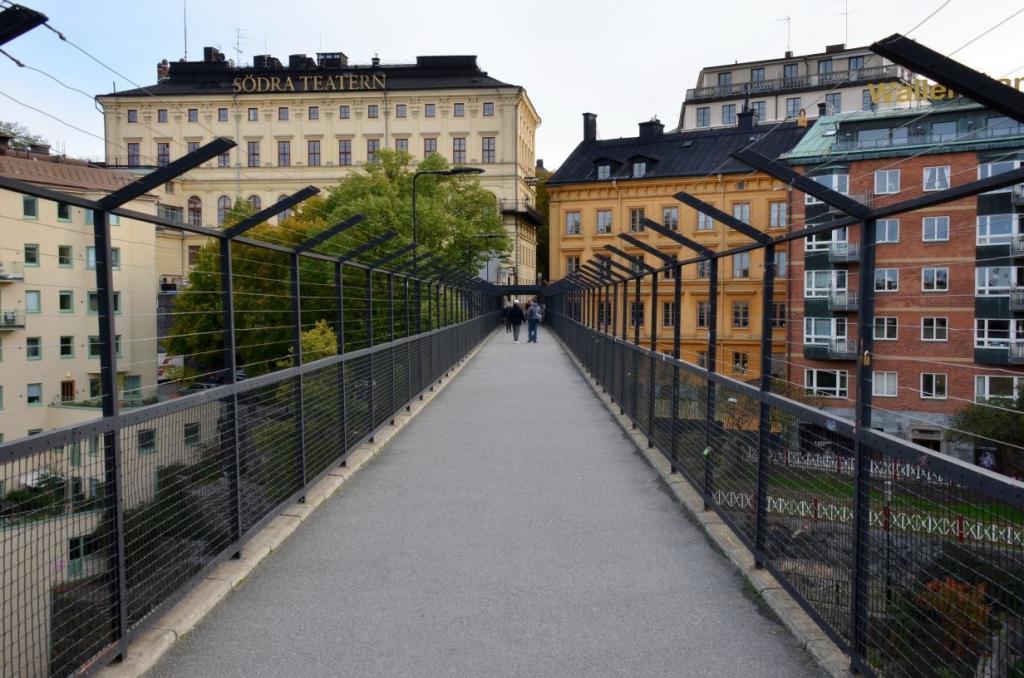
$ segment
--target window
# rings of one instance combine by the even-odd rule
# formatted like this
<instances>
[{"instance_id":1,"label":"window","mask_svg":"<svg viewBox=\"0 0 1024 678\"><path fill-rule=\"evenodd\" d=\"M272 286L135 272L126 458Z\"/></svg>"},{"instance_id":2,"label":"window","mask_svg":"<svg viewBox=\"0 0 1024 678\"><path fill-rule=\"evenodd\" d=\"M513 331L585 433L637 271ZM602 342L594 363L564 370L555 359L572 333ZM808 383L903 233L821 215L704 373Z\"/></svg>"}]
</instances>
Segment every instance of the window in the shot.
<instances>
[{"instance_id":1,"label":"window","mask_svg":"<svg viewBox=\"0 0 1024 678\"><path fill-rule=\"evenodd\" d=\"M766 116L766 101L755 101L751 103L751 109L755 114L756 118L755 122L758 121L764 120Z\"/></svg>"},{"instance_id":2,"label":"window","mask_svg":"<svg viewBox=\"0 0 1024 678\"><path fill-rule=\"evenodd\" d=\"M874 290L877 292L891 292L898 291L899 285L899 269L876 269L874 277Z\"/></svg>"},{"instance_id":3,"label":"window","mask_svg":"<svg viewBox=\"0 0 1024 678\"><path fill-rule=\"evenodd\" d=\"M26 337L26 360L40 360L42 357L42 343L40 337Z\"/></svg>"},{"instance_id":4,"label":"window","mask_svg":"<svg viewBox=\"0 0 1024 678\"><path fill-rule=\"evenodd\" d=\"M899 243L899 235L900 219L881 219L876 221L876 243Z\"/></svg>"},{"instance_id":5,"label":"window","mask_svg":"<svg viewBox=\"0 0 1024 678\"><path fill-rule=\"evenodd\" d=\"M87 345L88 347L88 358L96 358L100 357L102 346L99 336L92 335L88 337Z\"/></svg>"},{"instance_id":6,"label":"window","mask_svg":"<svg viewBox=\"0 0 1024 678\"><path fill-rule=\"evenodd\" d=\"M74 357L74 341L73 336L60 336L60 346L59 350L61 358L69 358Z\"/></svg>"},{"instance_id":7,"label":"window","mask_svg":"<svg viewBox=\"0 0 1024 678\"><path fill-rule=\"evenodd\" d=\"M192 266L196 266L198 263L199 255L202 248L198 245L189 245L187 252L187 265L191 267ZM282 200L284 197L282 195Z\"/></svg>"},{"instance_id":8,"label":"window","mask_svg":"<svg viewBox=\"0 0 1024 678\"><path fill-rule=\"evenodd\" d=\"M1017 169L1021 166L1021 161L1017 160L1003 160L979 164L978 169L978 179L984 179ZM987 192L988 193L1007 192L1011 191L1011 187L1007 186L1002 188Z\"/></svg>"},{"instance_id":9,"label":"window","mask_svg":"<svg viewBox=\"0 0 1024 678\"><path fill-rule=\"evenodd\" d=\"M494 116L494 111L495 111L493 102L483 102L483 116L490 117Z\"/></svg>"},{"instance_id":10,"label":"window","mask_svg":"<svg viewBox=\"0 0 1024 678\"><path fill-rule=\"evenodd\" d=\"M785 278L787 273L787 253L784 251L776 251L774 256L775 274L775 278Z\"/></svg>"},{"instance_id":11,"label":"window","mask_svg":"<svg viewBox=\"0 0 1024 678\"><path fill-rule=\"evenodd\" d=\"M788 315L787 314L787 304L784 302L776 302L772 304L771 328L782 328L786 327Z\"/></svg>"},{"instance_id":12,"label":"window","mask_svg":"<svg viewBox=\"0 0 1024 678\"><path fill-rule=\"evenodd\" d=\"M136 167L140 166L140 144L136 142L129 142L127 145L127 164L131 167Z\"/></svg>"},{"instance_id":13,"label":"window","mask_svg":"<svg viewBox=\"0 0 1024 678\"><path fill-rule=\"evenodd\" d=\"M921 338L924 341L936 341L943 342L948 340L948 318L942 317L922 317Z\"/></svg>"},{"instance_id":14,"label":"window","mask_svg":"<svg viewBox=\"0 0 1024 678\"><path fill-rule=\"evenodd\" d=\"M453 138L453 164L464 164L466 161L466 138Z\"/></svg>"},{"instance_id":15,"label":"window","mask_svg":"<svg viewBox=\"0 0 1024 678\"><path fill-rule=\"evenodd\" d=\"M431 103L427 103L424 107L424 116L427 118L432 118L436 117L436 104Z\"/></svg>"},{"instance_id":16,"label":"window","mask_svg":"<svg viewBox=\"0 0 1024 678\"><path fill-rule=\"evenodd\" d=\"M218 226L223 226L228 213L232 207L231 199L227 195L223 195L218 198L217 205L217 222Z\"/></svg>"},{"instance_id":17,"label":"window","mask_svg":"<svg viewBox=\"0 0 1024 678\"><path fill-rule=\"evenodd\" d=\"M596 232L599 234L610 234L612 231L612 212L609 210L599 210L596 214Z\"/></svg>"},{"instance_id":18,"label":"window","mask_svg":"<svg viewBox=\"0 0 1024 678\"><path fill-rule=\"evenodd\" d=\"M697 279L705 279L709 278L711 262L710 260L701 260L697 262Z\"/></svg>"},{"instance_id":19,"label":"window","mask_svg":"<svg viewBox=\"0 0 1024 678\"><path fill-rule=\"evenodd\" d=\"M424 157L432 153L437 152L437 138L424 138Z\"/></svg>"},{"instance_id":20,"label":"window","mask_svg":"<svg viewBox=\"0 0 1024 678\"><path fill-rule=\"evenodd\" d=\"M320 166L321 162L321 148L319 140L307 140L307 158L308 166Z\"/></svg>"},{"instance_id":21,"label":"window","mask_svg":"<svg viewBox=\"0 0 1024 678\"><path fill-rule=\"evenodd\" d=\"M605 180L610 178L611 170L611 166L606 164L602 164L597 166L597 180Z\"/></svg>"},{"instance_id":22,"label":"window","mask_svg":"<svg viewBox=\"0 0 1024 678\"><path fill-rule=\"evenodd\" d=\"M841 113L842 109L841 100L841 93L837 92L833 93L827 93L825 96L826 111L830 114L836 114Z\"/></svg>"},{"instance_id":23,"label":"window","mask_svg":"<svg viewBox=\"0 0 1024 678\"><path fill-rule=\"evenodd\" d=\"M750 223L750 203L744 202L739 203L735 203L732 210L733 214L733 218L748 224Z\"/></svg>"},{"instance_id":24,"label":"window","mask_svg":"<svg viewBox=\"0 0 1024 678\"><path fill-rule=\"evenodd\" d=\"M736 104L727 104L722 106L722 125L731 125L736 123Z\"/></svg>"},{"instance_id":25,"label":"window","mask_svg":"<svg viewBox=\"0 0 1024 678\"><path fill-rule=\"evenodd\" d=\"M800 114L801 108L801 97L792 97L786 99L786 118L795 118Z\"/></svg>"},{"instance_id":26,"label":"window","mask_svg":"<svg viewBox=\"0 0 1024 678\"><path fill-rule=\"evenodd\" d=\"M349 105L339 105L339 119L350 119L351 115L351 110Z\"/></svg>"},{"instance_id":27,"label":"window","mask_svg":"<svg viewBox=\"0 0 1024 678\"><path fill-rule=\"evenodd\" d=\"M74 313L73 296L73 291L69 290L61 290L59 293L59 311L62 313Z\"/></svg>"},{"instance_id":28,"label":"window","mask_svg":"<svg viewBox=\"0 0 1024 678\"><path fill-rule=\"evenodd\" d=\"M733 328L749 328L749 302L742 301L735 301L732 306L732 324Z\"/></svg>"},{"instance_id":29,"label":"window","mask_svg":"<svg viewBox=\"0 0 1024 678\"><path fill-rule=\"evenodd\" d=\"M73 266L73 248L69 245L58 245L58 261L59 267L65 268L69 268Z\"/></svg>"},{"instance_id":30,"label":"window","mask_svg":"<svg viewBox=\"0 0 1024 678\"><path fill-rule=\"evenodd\" d=\"M367 139L367 158L366 162L369 164L376 162L376 154L380 147L380 139Z\"/></svg>"},{"instance_id":31,"label":"window","mask_svg":"<svg viewBox=\"0 0 1024 678\"><path fill-rule=\"evenodd\" d=\"M875 105L871 93L870 89L862 90L862 110L874 110Z\"/></svg>"},{"instance_id":32,"label":"window","mask_svg":"<svg viewBox=\"0 0 1024 678\"><path fill-rule=\"evenodd\" d=\"M924 217L922 220L922 238L924 242L928 242L949 241L950 220L948 216L937 216L935 217Z\"/></svg>"},{"instance_id":33,"label":"window","mask_svg":"<svg viewBox=\"0 0 1024 678\"><path fill-rule=\"evenodd\" d=\"M739 375L746 374L749 364L749 354L745 352L733 352L733 360L732 365L733 373Z\"/></svg>"},{"instance_id":34,"label":"window","mask_svg":"<svg viewBox=\"0 0 1024 678\"><path fill-rule=\"evenodd\" d=\"M709 231L714 230L715 226L714 220L708 215L702 212L697 212L697 231Z\"/></svg>"},{"instance_id":35,"label":"window","mask_svg":"<svg viewBox=\"0 0 1024 678\"><path fill-rule=\"evenodd\" d=\"M262 208L262 202L260 196L253 194L248 197L247 201L250 205L254 211L260 211Z\"/></svg>"},{"instance_id":36,"label":"window","mask_svg":"<svg viewBox=\"0 0 1024 678\"><path fill-rule=\"evenodd\" d=\"M217 163L218 167L224 168L230 166L230 150L226 150L217 156Z\"/></svg>"},{"instance_id":37,"label":"window","mask_svg":"<svg viewBox=\"0 0 1024 678\"><path fill-rule=\"evenodd\" d=\"M464 103L454 103L454 111L453 113L455 117L463 117L465 114L465 107Z\"/></svg>"},{"instance_id":38,"label":"window","mask_svg":"<svg viewBox=\"0 0 1024 678\"><path fill-rule=\"evenodd\" d=\"M630 323L632 327L642 327L644 324L644 302L635 302L631 302Z\"/></svg>"},{"instance_id":39,"label":"window","mask_svg":"<svg viewBox=\"0 0 1024 678\"><path fill-rule=\"evenodd\" d=\"M805 369L805 388L809 394L823 397L836 398L846 398L848 394L848 372L844 370L831 370Z\"/></svg>"},{"instance_id":40,"label":"window","mask_svg":"<svg viewBox=\"0 0 1024 678\"><path fill-rule=\"evenodd\" d=\"M710 126L710 107L700 107L696 109L696 127L701 128L705 128Z\"/></svg>"},{"instance_id":41,"label":"window","mask_svg":"<svg viewBox=\"0 0 1024 678\"><path fill-rule=\"evenodd\" d=\"M188 108L187 111L187 121L191 123L198 122L198 108Z\"/></svg>"},{"instance_id":42,"label":"window","mask_svg":"<svg viewBox=\"0 0 1024 678\"><path fill-rule=\"evenodd\" d=\"M644 232L645 208L630 208L630 232Z\"/></svg>"},{"instance_id":43,"label":"window","mask_svg":"<svg viewBox=\"0 0 1024 678\"><path fill-rule=\"evenodd\" d=\"M90 314L94 314L98 313L99 307L99 297L98 292L92 291L87 293L87 312ZM120 292L115 291L113 294L113 309L114 313L121 313L120 298Z\"/></svg>"},{"instance_id":44,"label":"window","mask_svg":"<svg viewBox=\"0 0 1024 678\"><path fill-rule=\"evenodd\" d=\"M847 337L847 320L843 318L819 317L804 317L804 345L828 345L836 339Z\"/></svg>"},{"instance_id":45,"label":"window","mask_svg":"<svg viewBox=\"0 0 1024 678\"><path fill-rule=\"evenodd\" d=\"M496 159L495 152L495 137L482 137L482 163L494 163Z\"/></svg>"},{"instance_id":46,"label":"window","mask_svg":"<svg viewBox=\"0 0 1024 678\"><path fill-rule=\"evenodd\" d=\"M57 220L61 222L71 222L71 208L69 204L61 202L57 202Z\"/></svg>"},{"instance_id":47,"label":"window","mask_svg":"<svg viewBox=\"0 0 1024 678\"><path fill-rule=\"evenodd\" d=\"M646 174L647 166L645 161L637 161L632 163L632 178L643 178Z\"/></svg>"},{"instance_id":48,"label":"window","mask_svg":"<svg viewBox=\"0 0 1024 678\"><path fill-rule=\"evenodd\" d=\"M673 230L678 230L679 216L679 211L678 207L663 207L662 222L664 226Z\"/></svg>"},{"instance_id":49,"label":"window","mask_svg":"<svg viewBox=\"0 0 1024 678\"><path fill-rule=\"evenodd\" d=\"M1014 214L1002 214L998 215L977 216L977 245L1009 244L1012 237L1019 228L1018 217Z\"/></svg>"},{"instance_id":50,"label":"window","mask_svg":"<svg viewBox=\"0 0 1024 678\"><path fill-rule=\"evenodd\" d=\"M250 167L260 167L260 141L249 141L247 144L247 165Z\"/></svg>"},{"instance_id":51,"label":"window","mask_svg":"<svg viewBox=\"0 0 1024 678\"><path fill-rule=\"evenodd\" d=\"M826 59L824 60L819 60L817 63L817 70L818 74L828 74L833 72L833 63L831 59Z\"/></svg>"},{"instance_id":52,"label":"window","mask_svg":"<svg viewBox=\"0 0 1024 678\"><path fill-rule=\"evenodd\" d=\"M710 302L706 301L701 301L697 303L697 328L708 328L710 324Z\"/></svg>"},{"instance_id":53,"label":"window","mask_svg":"<svg viewBox=\"0 0 1024 678\"><path fill-rule=\"evenodd\" d=\"M580 268L580 256L566 256L566 273L572 273Z\"/></svg>"},{"instance_id":54,"label":"window","mask_svg":"<svg viewBox=\"0 0 1024 678\"><path fill-rule=\"evenodd\" d=\"M752 68L750 72L750 82L761 82L765 80L765 69L762 67L758 67L756 68Z\"/></svg>"},{"instance_id":55,"label":"window","mask_svg":"<svg viewBox=\"0 0 1024 678\"><path fill-rule=\"evenodd\" d=\"M184 442L187 447L197 447L200 443L200 425L198 422L184 423Z\"/></svg>"},{"instance_id":56,"label":"window","mask_svg":"<svg viewBox=\"0 0 1024 678\"><path fill-rule=\"evenodd\" d=\"M923 373L921 376L921 399L946 399L947 395L947 375L942 373Z\"/></svg>"},{"instance_id":57,"label":"window","mask_svg":"<svg viewBox=\"0 0 1024 678\"><path fill-rule=\"evenodd\" d=\"M718 85L721 87L730 86L732 83L731 72L722 72L717 75Z\"/></svg>"},{"instance_id":58,"label":"window","mask_svg":"<svg viewBox=\"0 0 1024 678\"><path fill-rule=\"evenodd\" d=\"M898 340L898 317L875 317L873 325L873 338L876 340Z\"/></svg>"},{"instance_id":59,"label":"window","mask_svg":"<svg viewBox=\"0 0 1024 678\"><path fill-rule=\"evenodd\" d=\"M157 109L157 123L168 123L168 113L167 109Z\"/></svg>"},{"instance_id":60,"label":"window","mask_svg":"<svg viewBox=\"0 0 1024 678\"><path fill-rule=\"evenodd\" d=\"M957 123L954 121L933 122L930 127L930 133L934 141L942 141L955 140L957 136Z\"/></svg>"},{"instance_id":61,"label":"window","mask_svg":"<svg viewBox=\"0 0 1024 678\"><path fill-rule=\"evenodd\" d=\"M976 268L976 295L986 295L1003 296L1008 295L1011 285L1018 283L1019 270L1004 266Z\"/></svg>"},{"instance_id":62,"label":"window","mask_svg":"<svg viewBox=\"0 0 1024 678\"><path fill-rule=\"evenodd\" d=\"M1011 336L1011 328L1009 320L996 319L976 318L974 344L975 348L1008 348Z\"/></svg>"},{"instance_id":63,"label":"window","mask_svg":"<svg viewBox=\"0 0 1024 678\"><path fill-rule=\"evenodd\" d=\"M369 104L367 107L367 118L375 119L379 117L379 106L376 104Z\"/></svg>"},{"instance_id":64,"label":"window","mask_svg":"<svg viewBox=\"0 0 1024 678\"><path fill-rule=\"evenodd\" d=\"M395 150L401 152L407 153L409 148L409 142L408 138L395 138Z\"/></svg>"},{"instance_id":65,"label":"window","mask_svg":"<svg viewBox=\"0 0 1024 678\"><path fill-rule=\"evenodd\" d=\"M24 265L27 266L38 267L40 264L39 244L27 244L24 245L23 253L24 255Z\"/></svg>"},{"instance_id":66,"label":"window","mask_svg":"<svg viewBox=\"0 0 1024 678\"><path fill-rule=\"evenodd\" d=\"M900 192L900 170L897 169L893 170L879 170L874 172L874 192L877 194L892 194Z\"/></svg>"},{"instance_id":67,"label":"window","mask_svg":"<svg viewBox=\"0 0 1024 678\"><path fill-rule=\"evenodd\" d=\"M848 58L848 70L852 71L861 70L864 66L865 56L852 56Z\"/></svg>"},{"instance_id":68,"label":"window","mask_svg":"<svg viewBox=\"0 0 1024 678\"><path fill-rule=\"evenodd\" d=\"M898 393L897 372L872 372L872 393L874 396L887 397L896 397Z\"/></svg>"},{"instance_id":69,"label":"window","mask_svg":"<svg viewBox=\"0 0 1024 678\"><path fill-rule=\"evenodd\" d=\"M42 403L42 383L31 383L26 386L27 405L32 406L40 406Z\"/></svg>"},{"instance_id":70,"label":"window","mask_svg":"<svg viewBox=\"0 0 1024 678\"><path fill-rule=\"evenodd\" d=\"M96 254L94 246L87 246L86 250L87 254L87 269L91 270L96 268ZM120 270L120 248L114 247L111 250L111 268L114 270Z\"/></svg>"},{"instance_id":71,"label":"window","mask_svg":"<svg viewBox=\"0 0 1024 678\"><path fill-rule=\"evenodd\" d=\"M698 366L702 368L706 369L708 364L708 360L707 351L697 351L697 358Z\"/></svg>"},{"instance_id":72,"label":"window","mask_svg":"<svg viewBox=\"0 0 1024 678\"><path fill-rule=\"evenodd\" d=\"M667 327L675 325L676 311L674 302L663 302L662 325Z\"/></svg>"},{"instance_id":73,"label":"window","mask_svg":"<svg viewBox=\"0 0 1024 678\"><path fill-rule=\"evenodd\" d=\"M138 123L138 113L137 109L127 109L127 123Z\"/></svg>"},{"instance_id":74,"label":"window","mask_svg":"<svg viewBox=\"0 0 1024 678\"><path fill-rule=\"evenodd\" d=\"M818 183L832 190L844 195L848 194L849 182L849 174L830 174L828 175L818 175L811 178ZM808 194L805 197L805 204L819 204L823 202Z\"/></svg>"},{"instance_id":75,"label":"window","mask_svg":"<svg viewBox=\"0 0 1024 678\"><path fill-rule=\"evenodd\" d=\"M287 121L289 118L289 111L288 107L278 107L278 121Z\"/></svg>"},{"instance_id":76,"label":"window","mask_svg":"<svg viewBox=\"0 0 1024 678\"><path fill-rule=\"evenodd\" d=\"M38 219L38 201L35 197L23 196L22 202L23 212L23 218Z\"/></svg>"},{"instance_id":77,"label":"window","mask_svg":"<svg viewBox=\"0 0 1024 678\"><path fill-rule=\"evenodd\" d=\"M37 290L25 290L25 305L26 313L37 314L41 312L41 293Z\"/></svg>"},{"instance_id":78,"label":"window","mask_svg":"<svg viewBox=\"0 0 1024 678\"><path fill-rule=\"evenodd\" d=\"M352 165L352 141L349 139L341 139L339 142L339 166L348 166Z\"/></svg>"},{"instance_id":79,"label":"window","mask_svg":"<svg viewBox=\"0 0 1024 678\"><path fill-rule=\"evenodd\" d=\"M845 292L847 288L847 270L814 270L805 272L805 283L804 296L808 298L828 298L832 292Z\"/></svg>"},{"instance_id":80,"label":"window","mask_svg":"<svg viewBox=\"0 0 1024 678\"><path fill-rule=\"evenodd\" d=\"M148 454L156 451L156 436L155 429L140 429L137 433L137 445L139 454Z\"/></svg>"},{"instance_id":81,"label":"window","mask_svg":"<svg viewBox=\"0 0 1024 678\"><path fill-rule=\"evenodd\" d=\"M950 188L950 166L938 166L934 167L924 167L924 191L938 191Z\"/></svg>"},{"instance_id":82,"label":"window","mask_svg":"<svg viewBox=\"0 0 1024 678\"><path fill-rule=\"evenodd\" d=\"M770 220L769 224L770 228L785 228L787 225L787 203L779 201L769 203Z\"/></svg>"},{"instance_id":83,"label":"window","mask_svg":"<svg viewBox=\"0 0 1024 678\"><path fill-rule=\"evenodd\" d=\"M193 196L188 199L187 203L188 223L193 226L197 227L202 226L202 205L201 200L198 196Z\"/></svg>"},{"instance_id":84,"label":"window","mask_svg":"<svg viewBox=\"0 0 1024 678\"><path fill-rule=\"evenodd\" d=\"M794 63L783 64L783 78L796 78L798 75L798 64Z\"/></svg>"},{"instance_id":85,"label":"window","mask_svg":"<svg viewBox=\"0 0 1024 678\"><path fill-rule=\"evenodd\" d=\"M749 252L744 252L732 255L733 271L733 278L748 278L750 274L750 257Z\"/></svg>"},{"instance_id":86,"label":"window","mask_svg":"<svg viewBox=\"0 0 1024 678\"><path fill-rule=\"evenodd\" d=\"M228 122L228 108L218 108L218 117L217 115L218 122Z\"/></svg>"},{"instance_id":87,"label":"window","mask_svg":"<svg viewBox=\"0 0 1024 678\"><path fill-rule=\"evenodd\" d=\"M926 267L922 269L922 290L928 292L944 292L949 290L949 269L946 267Z\"/></svg>"},{"instance_id":88,"label":"window","mask_svg":"<svg viewBox=\"0 0 1024 678\"><path fill-rule=\"evenodd\" d=\"M250 107L248 110L248 121L254 122L258 121L258 109L254 107Z\"/></svg>"},{"instance_id":89,"label":"window","mask_svg":"<svg viewBox=\"0 0 1024 678\"><path fill-rule=\"evenodd\" d=\"M286 167L291 165L290 152L290 141L278 141L278 166Z\"/></svg>"},{"instance_id":90,"label":"window","mask_svg":"<svg viewBox=\"0 0 1024 678\"><path fill-rule=\"evenodd\" d=\"M831 233L822 232L808 236L804 239L804 247L805 251L813 251L826 250L830 249L833 243L840 243L844 244L848 242L848 232L846 227L834 229Z\"/></svg>"},{"instance_id":91,"label":"window","mask_svg":"<svg viewBox=\"0 0 1024 678\"><path fill-rule=\"evenodd\" d=\"M407 104L396 104L396 118L407 118Z\"/></svg>"},{"instance_id":92,"label":"window","mask_svg":"<svg viewBox=\"0 0 1024 678\"><path fill-rule=\"evenodd\" d=\"M981 403L994 399L1003 399L1012 400L1018 397L1021 388L1024 383L1024 378L1018 377L986 375L975 376L975 401Z\"/></svg>"},{"instance_id":93,"label":"window","mask_svg":"<svg viewBox=\"0 0 1024 678\"><path fill-rule=\"evenodd\" d=\"M580 235L581 231L581 223L580 212L576 211L566 212L566 235Z\"/></svg>"}]
</instances>

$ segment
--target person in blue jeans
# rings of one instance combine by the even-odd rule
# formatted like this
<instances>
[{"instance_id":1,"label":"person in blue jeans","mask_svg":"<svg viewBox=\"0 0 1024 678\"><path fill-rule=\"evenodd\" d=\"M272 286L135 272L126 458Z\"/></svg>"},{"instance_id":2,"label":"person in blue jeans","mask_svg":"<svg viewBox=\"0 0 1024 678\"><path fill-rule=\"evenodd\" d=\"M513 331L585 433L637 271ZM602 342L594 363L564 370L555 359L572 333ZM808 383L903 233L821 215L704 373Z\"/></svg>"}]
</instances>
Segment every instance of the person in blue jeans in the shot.
<instances>
[{"instance_id":1,"label":"person in blue jeans","mask_svg":"<svg viewBox=\"0 0 1024 678\"><path fill-rule=\"evenodd\" d=\"M537 329L542 317L542 313L540 305L535 300L531 300L528 305L526 313L528 328L528 343L537 343Z\"/></svg>"}]
</instances>

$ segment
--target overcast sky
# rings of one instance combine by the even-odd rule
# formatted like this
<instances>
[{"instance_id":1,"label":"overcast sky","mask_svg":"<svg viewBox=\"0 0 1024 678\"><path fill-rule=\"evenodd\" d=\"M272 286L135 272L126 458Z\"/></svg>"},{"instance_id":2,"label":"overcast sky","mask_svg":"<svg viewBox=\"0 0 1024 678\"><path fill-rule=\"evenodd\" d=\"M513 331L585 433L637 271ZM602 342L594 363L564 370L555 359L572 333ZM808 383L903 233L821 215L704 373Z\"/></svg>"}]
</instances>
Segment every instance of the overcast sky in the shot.
<instances>
[{"instance_id":1,"label":"overcast sky","mask_svg":"<svg viewBox=\"0 0 1024 678\"><path fill-rule=\"evenodd\" d=\"M477 54L482 68L498 79L525 86L543 121L537 137L537 154L554 169L581 140L581 112L597 112L600 137L635 136L637 123L655 116L673 127L686 89L693 86L701 66L782 56L787 42L786 16L791 17L791 45L796 54L821 52L826 44L844 42L845 0L754 0L613 2L606 0L458 0L365 2L252 0L227 2L190 0L187 4L189 59L201 58L203 45L215 45L234 59L237 29L241 29L242 62L266 51L282 59L292 53L343 50L353 63L366 63L376 53L386 62L407 62L422 54ZM50 24L105 64L142 86L155 82L157 61L181 59L184 51L182 0L21 0L50 16ZM957 54L955 58L997 77L1024 74L1024 52L1018 45L1024 14L1004 22L1022 3L991 0L953 0L912 36L946 54L996 25L995 30ZM135 86L91 60L46 29L40 28L6 45L6 52L91 95ZM0 54L0 91L102 137L102 117L90 100L39 73L21 69ZM945 0L849 0L848 28L850 45L863 45L895 32L908 32ZM73 156L101 157L102 141L0 97L0 119L21 121Z\"/></svg>"}]
</instances>

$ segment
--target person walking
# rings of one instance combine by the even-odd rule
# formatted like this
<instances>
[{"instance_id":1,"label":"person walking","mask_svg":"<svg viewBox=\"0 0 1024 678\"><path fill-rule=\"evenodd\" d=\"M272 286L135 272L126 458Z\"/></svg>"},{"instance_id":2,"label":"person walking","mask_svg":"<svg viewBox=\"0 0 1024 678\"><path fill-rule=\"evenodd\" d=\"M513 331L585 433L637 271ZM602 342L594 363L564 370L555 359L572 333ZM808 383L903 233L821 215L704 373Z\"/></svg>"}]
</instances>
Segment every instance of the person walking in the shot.
<instances>
[{"instance_id":1,"label":"person walking","mask_svg":"<svg viewBox=\"0 0 1024 678\"><path fill-rule=\"evenodd\" d=\"M515 299L509 311L508 318L511 325L514 341L517 345L519 342L519 336L520 328L525 319L525 314L519 304L519 300Z\"/></svg>"},{"instance_id":2,"label":"person walking","mask_svg":"<svg viewBox=\"0 0 1024 678\"><path fill-rule=\"evenodd\" d=\"M528 328L528 343L538 343L537 338L537 332L538 326L542 319L543 315L540 305L536 300L531 300L528 305L526 313Z\"/></svg>"},{"instance_id":3,"label":"person walking","mask_svg":"<svg viewBox=\"0 0 1024 678\"><path fill-rule=\"evenodd\" d=\"M512 326L509 314L513 305L507 304L503 307L502 316L506 329L506 333L510 333L512 330Z\"/></svg>"}]
</instances>

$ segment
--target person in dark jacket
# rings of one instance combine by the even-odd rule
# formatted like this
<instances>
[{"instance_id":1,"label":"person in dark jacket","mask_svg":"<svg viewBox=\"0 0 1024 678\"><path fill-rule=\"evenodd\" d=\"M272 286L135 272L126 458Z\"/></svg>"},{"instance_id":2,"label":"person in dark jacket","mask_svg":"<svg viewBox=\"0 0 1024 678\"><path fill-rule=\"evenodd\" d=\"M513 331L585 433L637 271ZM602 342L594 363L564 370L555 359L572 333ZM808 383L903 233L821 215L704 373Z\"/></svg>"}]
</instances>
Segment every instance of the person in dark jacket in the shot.
<instances>
[{"instance_id":1,"label":"person in dark jacket","mask_svg":"<svg viewBox=\"0 0 1024 678\"><path fill-rule=\"evenodd\" d=\"M520 307L518 299L513 300L513 304L508 313L508 319L511 324L513 333L514 343L518 344L520 328L525 319L525 315L523 309Z\"/></svg>"},{"instance_id":2,"label":"person in dark jacket","mask_svg":"<svg viewBox=\"0 0 1024 678\"><path fill-rule=\"evenodd\" d=\"M528 304L526 311L526 315L528 327L528 343L537 343L537 328L542 319L543 315L539 303L535 300L531 300Z\"/></svg>"},{"instance_id":3,"label":"person in dark jacket","mask_svg":"<svg viewBox=\"0 0 1024 678\"><path fill-rule=\"evenodd\" d=\"M502 318L504 322L506 329L506 333L510 333L512 330L512 325L509 316L512 306L511 304L507 304L503 307L502 314Z\"/></svg>"}]
</instances>

